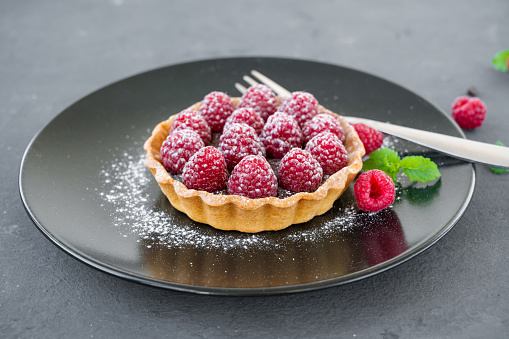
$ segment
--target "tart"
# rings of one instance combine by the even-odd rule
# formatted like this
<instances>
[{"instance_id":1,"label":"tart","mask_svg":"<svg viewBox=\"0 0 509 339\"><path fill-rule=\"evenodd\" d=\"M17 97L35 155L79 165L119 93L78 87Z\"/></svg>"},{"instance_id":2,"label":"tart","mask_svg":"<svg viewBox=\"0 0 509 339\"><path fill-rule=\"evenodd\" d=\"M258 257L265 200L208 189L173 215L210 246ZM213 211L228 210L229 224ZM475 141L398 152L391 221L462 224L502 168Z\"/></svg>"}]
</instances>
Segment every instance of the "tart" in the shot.
<instances>
[{"instance_id":1,"label":"tart","mask_svg":"<svg viewBox=\"0 0 509 339\"><path fill-rule=\"evenodd\" d=\"M328 211L362 169L362 158L365 153L365 149L355 129L341 116L328 110L321 105L317 105L317 114L325 114L338 120L342 128L342 137L344 148L347 153L345 166L336 172L324 178L318 188L310 192L293 192L289 194L259 198L254 198L233 194L228 194L224 189L217 192L210 192L186 187L179 176L169 173L163 164L161 157L161 147L167 138L178 115L174 115L157 125L149 138L144 144L144 148L147 153L146 164L173 207L184 213L194 221L206 224L221 230L232 230L250 233L281 230L291 225L305 222ZM189 107L186 111L199 111L204 100ZM230 98L235 110L242 104L241 98ZM283 98L277 98L277 102L283 102Z\"/></svg>"}]
</instances>

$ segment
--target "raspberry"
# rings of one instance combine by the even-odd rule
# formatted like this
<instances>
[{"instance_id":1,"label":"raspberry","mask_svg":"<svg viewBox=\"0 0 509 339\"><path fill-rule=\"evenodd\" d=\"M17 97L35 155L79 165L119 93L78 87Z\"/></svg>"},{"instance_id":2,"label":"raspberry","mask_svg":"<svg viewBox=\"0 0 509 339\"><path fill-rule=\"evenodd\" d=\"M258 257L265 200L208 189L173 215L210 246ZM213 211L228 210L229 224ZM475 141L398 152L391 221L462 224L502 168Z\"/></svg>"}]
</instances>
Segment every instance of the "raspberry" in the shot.
<instances>
[{"instance_id":1,"label":"raspberry","mask_svg":"<svg viewBox=\"0 0 509 339\"><path fill-rule=\"evenodd\" d=\"M168 136L166 140L162 144L160 152L162 163L168 172L178 174L182 173L182 170L184 166L194 153L196 153L201 148L206 146L200 136L195 131L188 129L176 131Z\"/></svg>"},{"instance_id":2,"label":"raspberry","mask_svg":"<svg viewBox=\"0 0 509 339\"><path fill-rule=\"evenodd\" d=\"M214 91L205 96L200 106L199 110L211 128L212 132L221 132L227 119L235 109L232 99L226 94L222 92Z\"/></svg>"},{"instance_id":3,"label":"raspberry","mask_svg":"<svg viewBox=\"0 0 509 339\"><path fill-rule=\"evenodd\" d=\"M357 204L360 209L367 212L377 212L389 206L394 202L395 196L395 186L392 180L384 171L374 169L363 173L359 176L354 185L354 194L356 198Z\"/></svg>"},{"instance_id":4,"label":"raspberry","mask_svg":"<svg viewBox=\"0 0 509 339\"><path fill-rule=\"evenodd\" d=\"M261 135L261 139L266 150L268 157L281 158L291 149L295 147L300 147L302 142L302 133L296 120L288 114L280 112L276 112L268 119L264 127Z\"/></svg>"},{"instance_id":5,"label":"raspberry","mask_svg":"<svg viewBox=\"0 0 509 339\"><path fill-rule=\"evenodd\" d=\"M481 126L485 118L487 110L485 105L478 97L472 97L462 96L455 99L452 106L452 116L461 128L466 129L472 129Z\"/></svg>"},{"instance_id":6,"label":"raspberry","mask_svg":"<svg viewBox=\"0 0 509 339\"><path fill-rule=\"evenodd\" d=\"M239 195L254 199L275 196L277 195L277 179L268 161L262 156L249 155L243 158L235 167L232 172L228 182L228 194Z\"/></svg>"},{"instance_id":7,"label":"raspberry","mask_svg":"<svg viewBox=\"0 0 509 339\"><path fill-rule=\"evenodd\" d=\"M309 152L320 164L323 170L323 175L331 175L347 165L347 152L343 144L337 136L330 132L322 132L311 139L307 144L305 150Z\"/></svg>"},{"instance_id":8,"label":"raspberry","mask_svg":"<svg viewBox=\"0 0 509 339\"><path fill-rule=\"evenodd\" d=\"M218 149L224 154L228 169L232 169L240 162L242 158L248 155L256 155L265 156L265 151L254 129L246 124L233 123L225 131L220 138Z\"/></svg>"},{"instance_id":9,"label":"raspberry","mask_svg":"<svg viewBox=\"0 0 509 339\"><path fill-rule=\"evenodd\" d=\"M263 129L264 124L264 120L251 108L239 108L232 113L227 119L223 129L224 132L228 127L228 126L234 123L244 123L250 126L255 129L257 135L260 135Z\"/></svg>"},{"instance_id":10,"label":"raspberry","mask_svg":"<svg viewBox=\"0 0 509 339\"><path fill-rule=\"evenodd\" d=\"M302 129L305 144L315 136L322 132L331 132L335 134L339 138L341 142L344 142L344 132L342 127L339 121L331 115L322 113L315 116L304 125Z\"/></svg>"},{"instance_id":11,"label":"raspberry","mask_svg":"<svg viewBox=\"0 0 509 339\"><path fill-rule=\"evenodd\" d=\"M316 115L318 114L318 102L315 97L311 94L306 92L298 91L292 93L291 97L286 99L281 105L278 109L278 111L286 113L294 117L297 121L301 129L307 121L312 119Z\"/></svg>"},{"instance_id":12,"label":"raspberry","mask_svg":"<svg viewBox=\"0 0 509 339\"><path fill-rule=\"evenodd\" d=\"M190 110L182 110L176 117L170 129L169 135L176 131L186 129L190 129L198 133L202 139L205 145L209 144L211 140L211 131L209 126L203 116L199 112Z\"/></svg>"},{"instance_id":13,"label":"raspberry","mask_svg":"<svg viewBox=\"0 0 509 339\"><path fill-rule=\"evenodd\" d=\"M293 148L284 156L279 165L278 172L280 186L288 190L295 192L313 192L320 186L323 176L323 170L318 162L308 151L297 148Z\"/></svg>"},{"instance_id":14,"label":"raspberry","mask_svg":"<svg viewBox=\"0 0 509 339\"><path fill-rule=\"evenodd\" d=\"M184 185L189 189L204 190L202 191L212 192L226 188L228 174L225 160L223 154L218 150L212 146L207 146L197 151L189 160L186 164L183 169L182 177Z\"/></svg>"},{"instance_id":15,"label":"raspberry","mask_svg":"<svg viewBox=\"0 0 509 339\"><path fill-rule=\"evenodd\" d=\"M252 108L262 117L264 121L267 121L268 117L275 113L277 109L277 99L275 95L271 89L265 85L260 84L249 87L247 90L242 96L239 104L239 108L243 108L245 107Z\"/></svg>"},{"instance_id":16,"label":"raspberry","mask_svg":"<svg viewBox=\"0 0 509 339\"><path fill-rule=\"evenodd\" d=\"M382 133L366 125L361 123L351 124L354 128L358 134L360 139L365 147L366 155L368 155L372 152L380 148L383 142L383 137Z\"/></svg>"}]
</instances>

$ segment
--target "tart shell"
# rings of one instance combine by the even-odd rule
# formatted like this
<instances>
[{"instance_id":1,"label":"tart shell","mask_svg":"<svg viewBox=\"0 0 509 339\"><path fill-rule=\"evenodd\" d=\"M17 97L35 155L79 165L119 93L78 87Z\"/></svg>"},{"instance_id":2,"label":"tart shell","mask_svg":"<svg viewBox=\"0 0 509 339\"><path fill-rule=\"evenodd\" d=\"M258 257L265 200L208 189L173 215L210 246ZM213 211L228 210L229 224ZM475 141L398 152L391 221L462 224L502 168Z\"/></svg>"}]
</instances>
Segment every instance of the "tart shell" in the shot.
<instances>
[{"instance_id":1,"label":"tart shell","mask_svg":"<svg viewBox=\"0 0 509 339\"><path fill-rule=\"evenodd\" d=\"M174 115L157 125L149 138L144 144L144 148L147 153L146 165L154 176L161 189L174 208L184 213L193 220L223 230L233 230L250 233L281 230L293 224L305 222L328 211L362 169L362 158L365 153L364 147L353 127L342 117L320 106L319 113L331 114L339 120L344 130L345 138L344 145L348 154L347 166L332 175L315 191L310 193L304 192L297 193L284 199L273 197L253 199L235 195L222 195L187 188L184 184L172 178L161 163L160 150L162 144L167 137L172 124L176 116ZM189 109L198 110L200 102L193 105ZM237 108L240 98L232 98Z\"/></svg>"}]
</instances>

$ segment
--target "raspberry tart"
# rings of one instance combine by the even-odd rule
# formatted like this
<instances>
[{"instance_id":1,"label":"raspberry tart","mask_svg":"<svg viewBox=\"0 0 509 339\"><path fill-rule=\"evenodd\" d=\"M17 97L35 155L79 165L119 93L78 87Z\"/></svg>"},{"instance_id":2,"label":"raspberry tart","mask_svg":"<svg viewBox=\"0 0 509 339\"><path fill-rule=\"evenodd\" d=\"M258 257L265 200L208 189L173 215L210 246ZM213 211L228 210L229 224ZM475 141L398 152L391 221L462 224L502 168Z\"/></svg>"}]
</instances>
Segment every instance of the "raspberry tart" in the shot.
<instances>
[{"instance_id":1,"label":"raspberry tart","mask_svg":"<svg viewBox=\"0 0 509 339\"><path fill-rule=\"evenodd\" d=\"M223 230L233 230L250 233L281 230L293 224L302 223L328 211L361 170L365 149L356 131L345 119L321 106L312 95L304 92L294 92L292 97L286 100L274 96L259 86L251 89L243 98L231 98L221 92L211 92L204 99L157 125L144 145L147 154L146 163L164 193L174 208L186 214L193 220ZM178 170L171 168L172 163L178 164ZM181 154L183 159L175 159ZM195 132L184 132L188 129Z\"/></svg>"}]
</instances>

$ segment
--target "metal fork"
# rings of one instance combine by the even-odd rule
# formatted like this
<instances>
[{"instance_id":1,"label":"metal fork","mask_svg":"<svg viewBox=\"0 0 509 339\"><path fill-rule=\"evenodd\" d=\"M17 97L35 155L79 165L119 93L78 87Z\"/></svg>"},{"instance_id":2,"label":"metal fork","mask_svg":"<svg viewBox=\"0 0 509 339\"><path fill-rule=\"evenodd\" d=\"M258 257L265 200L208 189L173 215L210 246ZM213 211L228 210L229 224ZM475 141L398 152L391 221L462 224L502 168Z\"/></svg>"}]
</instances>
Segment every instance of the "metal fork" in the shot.
<instances>
[{"instance_id":1,"label":"metal fork","mask_svg":"<svg viewBox=\"0 0 509 339\"><path fill-rule=\"evenodd\" d=\"M363 118L343 116L349 123L363 123L384 133L395 136L438 151L455 158L470 162L483 164L500 168L509 168L509 148L442 134L392 124ZM274 91L280 97L289 97L291 92L264 75L253 69L251 74ZM246 75L242 78L250 85L258 84L258 81ZM235 83L235 87L242 93L246 92L246 87L239 83Z\"/></svg>"}]
</instances>

